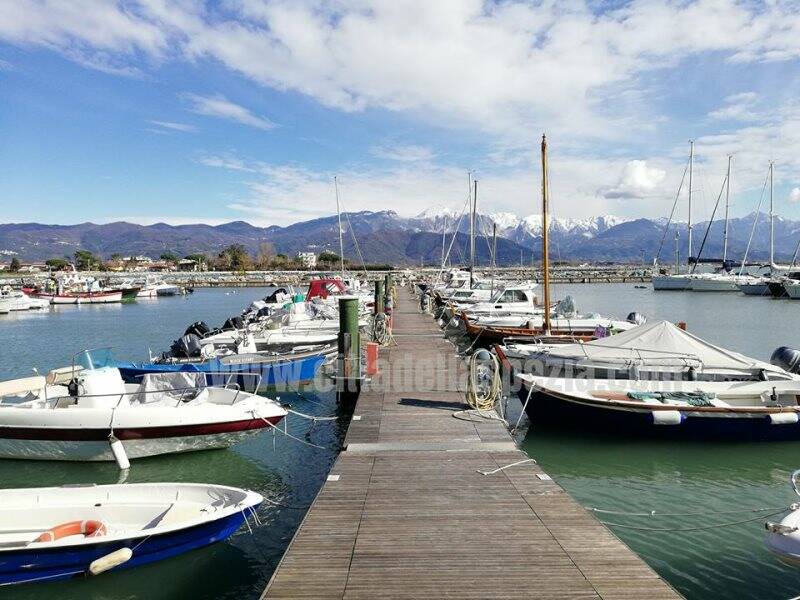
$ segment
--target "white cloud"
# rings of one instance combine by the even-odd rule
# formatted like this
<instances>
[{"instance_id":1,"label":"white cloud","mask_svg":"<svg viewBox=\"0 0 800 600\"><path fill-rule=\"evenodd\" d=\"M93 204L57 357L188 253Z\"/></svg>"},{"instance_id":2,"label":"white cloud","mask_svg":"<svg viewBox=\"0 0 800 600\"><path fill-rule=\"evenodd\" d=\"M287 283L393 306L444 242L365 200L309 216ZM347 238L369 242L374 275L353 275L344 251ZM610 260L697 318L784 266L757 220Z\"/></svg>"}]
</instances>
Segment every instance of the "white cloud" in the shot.
<instances>
[{"instance_id":1,"label":"white cloud","mask_svg":"<svg viewBox=\"0 0 800 600\"><path fill-rule=\"evenodd\" d=\"M192 103L191 111L203 115L216 117L237 122L252 127L264 130L268 130L274 128L275 124L265 117L256 116L248 109L232 102L220 95L212 96L205 96L188 93L183 96Z\"/></svg>"},{"instance_id":2,"label":"white cloud","mask_svg":"<svg viewBox=\"0 0 800 600\"><path fill-rule=\"evenodd\" d=\"M709 116L714 119L723 120L752 121L760 118L753 110L753 105L758 100L758 95L752 92L744 92L725 97L723 106L709 113Z\"/></svg>"},{"instance_id":3,"label":"white cloud","mask_svg":"<svg viewBox=\"0 0 800 600\"><path fill-rule=\"evenodd\" d=\"M646 160L632 160L626 163L618 182L614 187L603 189L602 194L607 199L624 199L645 198L660 191L660 187L666 176L666 171L655 167L649 167Z\"/></svg>"},{"instance_id":4,"label":"white cloud","mask_svg":"<svg viewBox=\"0 0 800 600\"><path fill-rule=\"evenodd\" d=\"M411 112L445 125L467 125L517 140L528 136L531 127L546 123L552 134L610 138L648 130L658 121L642 90L632 88L645 73L675 65L687 57L713 52L730 62L789 60L800 56L800 21L791 2L749 3L732 0L698 0L683 2L630 2L613 9L595 2L450 1L408 0L404 2L249 0L227 2L223 11L200 3L147 0L132 2L30 0L24 3L0 2L0 38L21 45L38 45L55 49L90 67L134 75L145 57L149 61L210 59L262 85L303 93L328 106L352 112L372 107ZM199 108L258 128L269 128L270 122L218 97Z\"/></svg>"},{"instance_id":5,"label":"white cloud","mask_svg":"<svg viewBox=\"0 0 800 600\"><path fill-rule=\"evenodd\" d=\"M788 201L792 203L796 203L800 202L800 187L794 187L790 192L789 196L788 197Z\"/></svg>"},{"instance_id":6,"label":"white cloud","mask_svg":"<svg viewBox=\"0 0 800 600\"><path fill-rule=\"evenodd\" d=\"M165 121L154 120L150 120L147 122L163 130L167 130L183 132L193 132L197 129L192 125L182 123Z\"/></svg>"},{"instance_id":7,"label":"white cloud","mask_svg":"<svg viewBox=\"0 0 800 600\"><path fill-rule=\"evenodd\" d=\"M467 196L467 179L465 170L433 162L419 163L398 163L382 169L350 168L339 172L315 171L294 165L274 165L228 157L208 157L200 161L205 165L248 173L242 184L243 193L238 199L227 203L228 208L246 214L248 219L265 225L272 224L286 225L301 220L327 216L335 212L333 177L338 174L341 200L347 211L392 209L404 216L413 216L434 205L462 206ZM565 157L559 153L551 161L551 211L554 215L580 218L618 212L626 207L619 199L603 197L597 190L611 188L617 181L614 175L626 169L625 161ZM478 206L480 211L489 212L503 211L521 215L536 213L541 209L540 176L535 162L517 168L475 173L478 180ZM636 208L650 216L662 216L668 209L671 199L668 194L654 194L645 205Z\"/></svg>"},{"instance_id":8,"label":"white cloud","mask_svg":"<svg viewBox=\"0 0 800 600\"><path fill-rule=\"evenodd\" d=\"M424 146L414 145L393 145L389 146L384 146L374 147L370 149L371 154L379 158L396 161L405 162L428 161L434 158L435 154L430 148Z\"/></svg>"}]
</instances>

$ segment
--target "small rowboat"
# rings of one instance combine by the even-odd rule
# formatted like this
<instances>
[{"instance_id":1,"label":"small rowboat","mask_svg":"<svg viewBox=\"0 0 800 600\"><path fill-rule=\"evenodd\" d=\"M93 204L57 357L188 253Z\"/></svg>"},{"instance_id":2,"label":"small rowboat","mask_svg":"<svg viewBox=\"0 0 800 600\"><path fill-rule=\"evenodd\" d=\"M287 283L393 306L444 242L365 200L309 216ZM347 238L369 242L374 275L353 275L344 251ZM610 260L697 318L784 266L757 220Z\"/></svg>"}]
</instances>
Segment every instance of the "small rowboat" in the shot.
<instances>
[{"instance_id":1,"label":"small rowboat","mask_svg":"<svg viewBox=\"0 0 800 600\"><path fill-rule=\"evenodd\" d=\"M0 490L0 585L59 580L103 573L108 570L134 567L179 555L226 539L232 535L263 500L262 496L252 491L210 484L145 483L141 484L73 486Z\"/></svg>"}]
</instances>

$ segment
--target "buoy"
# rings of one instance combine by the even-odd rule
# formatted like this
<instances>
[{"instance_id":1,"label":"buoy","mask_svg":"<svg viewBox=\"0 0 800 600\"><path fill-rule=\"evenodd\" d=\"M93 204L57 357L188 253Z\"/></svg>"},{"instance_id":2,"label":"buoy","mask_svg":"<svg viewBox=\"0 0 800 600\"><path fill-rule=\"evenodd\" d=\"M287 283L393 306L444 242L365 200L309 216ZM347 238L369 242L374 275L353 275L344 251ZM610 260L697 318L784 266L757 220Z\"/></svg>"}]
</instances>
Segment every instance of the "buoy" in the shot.
<instances>
[{"instance_id":1,"label":"buoy","mask_svg":"<svg viewBox=\"0 0 800 600\"><path fill-rule=\"evenodd\" d=\"M120 470L126 470L130 468L130 463L121 440L112 434L109 438L110 447L116 462Z\"/></svg>"},{"instance_id":2,"label":"buoy","mask_svg":"<svg viewBox=\"0 0 800 600\"><path fill-rule=\"evenodd\" d=\"M132 549L125 547L110 553L97 559L90 563L89 570L90 574L94 575L98 575L113 568L125 563L131 559L133 554Z\"/></svg>"}]
</instances>

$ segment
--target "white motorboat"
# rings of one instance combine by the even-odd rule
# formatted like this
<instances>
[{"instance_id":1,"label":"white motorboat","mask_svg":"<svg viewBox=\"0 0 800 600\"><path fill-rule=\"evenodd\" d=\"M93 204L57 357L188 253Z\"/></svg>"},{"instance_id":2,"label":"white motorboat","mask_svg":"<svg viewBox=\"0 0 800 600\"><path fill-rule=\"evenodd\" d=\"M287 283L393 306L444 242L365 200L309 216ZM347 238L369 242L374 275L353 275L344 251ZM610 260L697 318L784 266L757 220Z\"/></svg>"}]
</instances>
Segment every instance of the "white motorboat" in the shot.
<instances>
[{"instance_id":1,"label":"white motorboat","mask_svg":"<svg viewBox=\"0 0 800 600\"><path fill-rule=\"evenodd\" d=\"M7 314L11 312L11 307L12 303L11 299L5 298L0 297L0 314Z\"/></svg>"},{"instance_id":2,"label":"white motorboat","mask_svg":"<svg viewBox=\"0 0 800 600\"><path fill-rule=\"evenodd\" d=\"M264 499L260 494L247 490L219 485L190 483L128 483L113 485L74 485L59 487L0 490L0 586L33 582L59 580L133 567L165 559L227 539L251 516L256 525L259 521L254 511Z\"/></svg>"},{"instance_id":3,"label":"white motorboat","mask_svg":"<svg viewBox=\"0 0 800 600\"><path fill-rule=\"evenodd\" d=\"M109 440L120 440L129 459L170 453L228 447L264 428L273 426L288 414L281 406L271 399L240 391L237 387L207 387L205 373L162 373L145 375L139 384L124 384L118 369L108 366L113 360L108 351L86 351L77 356L72 366L51 372L47 378L39 376L0 383L0 458L89 461L109 461L116 460Z\"/></svg>"},{"instance_id":4,"label":"white motorboat","mask_svg":"<svg viewBox=\"0 0 800 600\"><path fill-rule=\"evenodd\" d=\"M448 303L454 309L463 308L468 311L470 315L513 314L533 314L542 312L542 308L534 291L538 286L530 283L518 285L508 285L496 291L487 302L463 303L454 300Z\"/></svg>"}]
</instances>

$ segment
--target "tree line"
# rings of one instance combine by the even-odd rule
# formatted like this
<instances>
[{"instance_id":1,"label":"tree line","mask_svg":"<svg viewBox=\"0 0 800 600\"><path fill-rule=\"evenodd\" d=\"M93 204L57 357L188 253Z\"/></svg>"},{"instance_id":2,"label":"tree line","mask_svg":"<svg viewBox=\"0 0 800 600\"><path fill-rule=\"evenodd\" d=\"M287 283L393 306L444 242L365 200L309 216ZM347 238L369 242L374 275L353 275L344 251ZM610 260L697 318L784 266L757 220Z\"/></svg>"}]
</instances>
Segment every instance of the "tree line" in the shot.
<instances>
[{"instance_id":1,"label":"tree line","mask_svg":"<svg viewBox=\"0 0 800 600\"><path fill-rule=\"evenodd\" d=\"M196 253L185 255L183 259L193 260L204 269L219 271L284 270L302 270L307 269L300 259L276 252L271 242L262 242L255 254L251 254L246 247L240 244L229 245L215 254ZM46 260L45 264L53 271L64 270L73 264L78 271L106 271L123 261L122 255L114 252L107 261L89 250L78 249L72 256L56 257ZM324 251L317 257L316 270L337 270L341 264L340 256L334 252ZM159 260L176 265L182 259L172 252L165 252L160 255ZM14 272L20 270L21 262L14 256L8 270ZM130 270L139 263L134 259L130 259L120 266L125 270ZM388 269L390 265L368 265L366 269ZM350 260L344 259L344 264L349 266Z\"/></svg>"}]
</instances>

